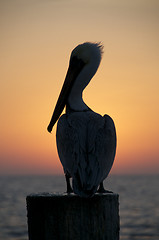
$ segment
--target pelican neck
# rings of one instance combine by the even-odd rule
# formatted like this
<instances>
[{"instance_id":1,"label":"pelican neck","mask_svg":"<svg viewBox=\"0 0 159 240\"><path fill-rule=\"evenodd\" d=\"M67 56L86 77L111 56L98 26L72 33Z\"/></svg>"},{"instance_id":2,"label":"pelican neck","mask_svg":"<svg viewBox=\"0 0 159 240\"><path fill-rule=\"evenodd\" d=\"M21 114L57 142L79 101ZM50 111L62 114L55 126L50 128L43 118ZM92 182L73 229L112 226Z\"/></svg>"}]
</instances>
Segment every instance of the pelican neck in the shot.
<instances>
[{"instance_id":1,"label":"pelican neck","mask_svg":"<svg viewBox=\"0 0 159 240\"><path fill-rule=\"evenodd\" d=\"M67 104L66 105L66 114L69 114L75 112L85 112L92 111L85 103L86 107L87 108L81 109L75 109L71 107L69 103Z\"/></svg>"}]
</instances>

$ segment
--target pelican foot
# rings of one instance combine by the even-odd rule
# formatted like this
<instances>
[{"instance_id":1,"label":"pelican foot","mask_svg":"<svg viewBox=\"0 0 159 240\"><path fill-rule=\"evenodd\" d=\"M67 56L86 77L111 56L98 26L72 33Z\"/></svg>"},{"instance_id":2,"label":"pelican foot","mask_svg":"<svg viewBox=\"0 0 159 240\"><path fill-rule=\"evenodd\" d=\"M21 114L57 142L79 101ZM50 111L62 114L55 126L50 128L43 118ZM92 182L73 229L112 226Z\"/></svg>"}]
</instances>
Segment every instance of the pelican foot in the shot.
<instances>
[{"instance_id":1,"label":"pelican foot","mask_svg":"<svg viewBox=\"0 0 159 240\"><path fill-rule=\"evenodd\" d=\"M97 193L114 193L111 191L105 190L104 187L103 182L101 182L98 190L97 189Z\"/></svg>"},{"instance_id":2,"label":"pelican foot","mask_svg":"<svg viewBox=\"0 0 159 240\"><path fill-rule=\"evenodd\" d=\"M97 193L114 193L111 191L105 190L104 188L102 189L99 188L97 191Z\"/></svg>"},{"instance_id":3,"label":"pelican foot","mask_svg":"<svg viewBox=\"0 0 159 240\"><path fill-rule=\"evenodd\" d=\"M69 194L73 193L73 190L71 186L70 179L71 178L69 174L67 172L65 175L67 187L67 189L66 193Z\"/></svg>"},{"instance_id":4,"label":"pelican foot","mask_svg":"<svg viewBox=\"0 0 159 240\"><path fill-rule=\"evenodd\" d=\"M73 189L71 187L67 188L67 189L66 193L69 194L73 193Z\"/></svg>"}]
</instances>

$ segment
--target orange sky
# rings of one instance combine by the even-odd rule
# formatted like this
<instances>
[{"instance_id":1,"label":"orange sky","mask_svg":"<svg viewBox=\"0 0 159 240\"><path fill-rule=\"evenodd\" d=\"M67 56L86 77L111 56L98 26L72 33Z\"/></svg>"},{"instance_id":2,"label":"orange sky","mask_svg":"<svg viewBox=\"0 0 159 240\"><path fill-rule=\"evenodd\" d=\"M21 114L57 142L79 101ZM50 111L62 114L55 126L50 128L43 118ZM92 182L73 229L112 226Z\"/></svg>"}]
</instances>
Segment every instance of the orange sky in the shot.
<instances>
[{"instance_id":1,"label":"orange sky","mask_svg":"<svg viewBox=\"0 0 159 240\"><path fill-rule=\"evenodd\" d=\"M51 135L46 131L67 70L70 53L75 46L86 41L101 41L104 45L104 53L102 61L97 73L84 92L84 100L93 110L101 114L108 114L113 118L116 125L118 142L116 159L111 173L159 173L159 125L159 50L158 46L159 38L159 1L155 0L91 0L80 1L72 0L67 1L43 0L0 0L0 28L1 32L0 45L0 64L1 68L0 75L0 105L1 109L0 142L0 174L57 174L62 173L62 168L57 155L54 129Z\"/></svg>"}]
</instances>

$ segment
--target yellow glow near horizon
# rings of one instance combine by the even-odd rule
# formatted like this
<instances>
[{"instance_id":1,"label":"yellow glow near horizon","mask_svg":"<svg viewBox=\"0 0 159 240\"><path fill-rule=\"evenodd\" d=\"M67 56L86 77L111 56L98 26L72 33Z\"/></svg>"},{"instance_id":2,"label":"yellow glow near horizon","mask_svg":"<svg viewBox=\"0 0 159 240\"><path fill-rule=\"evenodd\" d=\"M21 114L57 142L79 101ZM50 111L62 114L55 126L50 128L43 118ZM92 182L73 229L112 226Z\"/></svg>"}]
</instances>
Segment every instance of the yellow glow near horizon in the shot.
<instances>
[{"instance_id":1,"label":"yellow glow near horizon","mask_svg":"<svg viewBox=\"0 0 159 240\"><path fill-rule=\"evenodd\" d=\"M158 163L159 153L158 145L159 139L159 96L158 92L159 86L158 60L159 52L158 46L159 38L158 28L159 22L159 4L156 0L148 1L123 1L110 0L90 1L58 1L15 1L7 0L0 2L1 8L0 20L1 24L1 52L0 61L2 70L0 74L1 80L0 97L1 112L0 157L0 173L51 173L62 173L62 168L57 155L55 136L55 128L51 136L46 130L67 70L70 54L73 48L80 43L87 41L101 41L104 45L104 53L102 61L97 73L85 90L83 95L86 102L93 110L103 115L108 114L112 117L116 125L118 138L117 153L112 173L158 173L159 161Z\"/></svg>"}]
</instances>

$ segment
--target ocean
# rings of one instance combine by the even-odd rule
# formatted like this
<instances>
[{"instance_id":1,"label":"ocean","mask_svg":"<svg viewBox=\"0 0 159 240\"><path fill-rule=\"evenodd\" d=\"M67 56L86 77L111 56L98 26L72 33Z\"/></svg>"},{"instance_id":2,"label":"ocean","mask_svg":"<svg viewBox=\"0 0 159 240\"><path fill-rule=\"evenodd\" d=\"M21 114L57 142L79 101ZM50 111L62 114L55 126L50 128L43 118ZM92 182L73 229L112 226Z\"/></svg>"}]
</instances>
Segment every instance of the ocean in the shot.
<instances>
[{"instance_id":1,"label":"ocean","mask_svg":"<svg viewBox=\"0 0 159 240\"><path fill-rule=\"evenodd\" d=\"M128 175L130 176L122 175L111 175L104 181L105 188L119 194L120 208L120 240L159 240L159 175ZM49 192L62 192L66 191L66 188L64 176L1 176L0 179L0 240L28 240L27 230L26 203L26 196L32 193Z\"/></svg>"}]
</instances>

